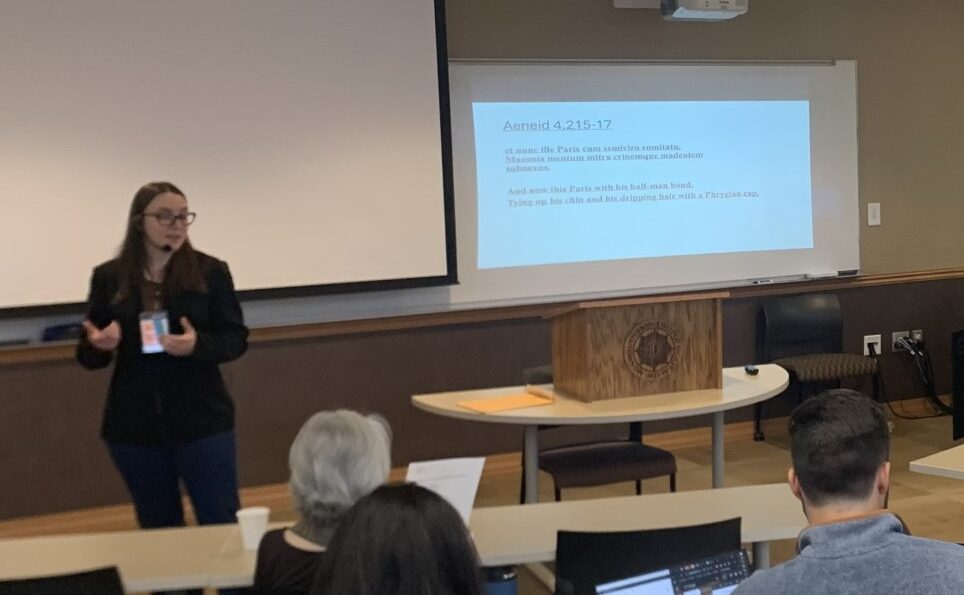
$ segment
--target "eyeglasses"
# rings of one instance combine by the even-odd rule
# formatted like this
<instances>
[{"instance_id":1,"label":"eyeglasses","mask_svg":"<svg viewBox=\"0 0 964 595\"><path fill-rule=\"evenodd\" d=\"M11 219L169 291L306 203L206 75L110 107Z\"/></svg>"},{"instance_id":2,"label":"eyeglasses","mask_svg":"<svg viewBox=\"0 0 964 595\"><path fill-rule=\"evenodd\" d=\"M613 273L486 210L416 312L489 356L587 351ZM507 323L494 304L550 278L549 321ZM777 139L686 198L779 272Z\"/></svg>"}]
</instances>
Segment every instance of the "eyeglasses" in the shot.
<instances>
[{"instance_id":1,"label":"eyeglasses","mask_svg":"<svg viewBox=\"0 0 964 595\"><path fill-rule=\"evenodd\" d=\"M173 226L177 222L181 222L187 226L191 225L194 221L197 213L191 212L176 214L166 211L160 211L162 212L150 213L143 213L143 216L148 217L154 217L159 224L166 226Z\"/></svg>"}]
</instances>

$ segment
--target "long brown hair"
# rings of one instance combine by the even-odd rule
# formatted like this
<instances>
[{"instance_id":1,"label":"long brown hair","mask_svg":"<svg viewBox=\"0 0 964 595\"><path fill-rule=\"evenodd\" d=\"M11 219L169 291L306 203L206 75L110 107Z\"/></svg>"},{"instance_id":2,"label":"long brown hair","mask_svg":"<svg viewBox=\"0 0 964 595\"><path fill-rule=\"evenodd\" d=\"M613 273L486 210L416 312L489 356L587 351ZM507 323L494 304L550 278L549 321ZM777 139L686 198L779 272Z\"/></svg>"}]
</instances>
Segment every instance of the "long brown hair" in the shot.
<instances>
[{"instance_id":1,"label":"long brown hair","mask_svg":"<svg viewBox=\"0 0 964 595\"><path fill-rule=\"evenodd\" d=\"M125 236L117 257L119 269L119 286L115 302L124 301L143 285L147 256L143 228L144 212L152 200L160 194L170 193L185 197L184 193L170 182L151 182L139 188L135 194L131 203ZM166 266L162 287L165 298L182 291L194 291L205 292L207 288L199 264L198 257L189 240L186 236L184 243L171 257Z\"/></svg>"}]
</instances>

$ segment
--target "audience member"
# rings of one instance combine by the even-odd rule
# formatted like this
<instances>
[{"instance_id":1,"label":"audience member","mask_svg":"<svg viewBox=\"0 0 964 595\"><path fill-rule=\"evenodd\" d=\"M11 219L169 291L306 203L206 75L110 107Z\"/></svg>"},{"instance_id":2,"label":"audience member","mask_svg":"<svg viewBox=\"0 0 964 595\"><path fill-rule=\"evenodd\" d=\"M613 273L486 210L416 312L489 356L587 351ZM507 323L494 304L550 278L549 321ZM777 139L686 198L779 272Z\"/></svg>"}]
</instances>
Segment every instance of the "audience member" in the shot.
<instances>
[{"instance_id":1,"label":"audience member","mask_svg":"<svg viewBox=\"0 0 964 595\"><path fill-rule=\"evenodd\" d=\"M364 416L352 411L339 410L317 413L306 422L297 435L289 451L290 487L295 509L300 519L292 528L270 531L263 537L258 550L254 590L261 594L288 595L308 593L329 543L342 516L358 500L385 482L390 470L390 431L386 421L378 415Z\"/></svg>"},{"instance_id":2,"label":"audience member","mask_svg":"<svg viewBox=\"0 0 964 595\"><path fill-rule=\"evenodd\" d=\"M330 550L312 590L313 595L481 595L482 589L478 559L467 529L455 509L434 492L413 484L380 487L357 503L345 516L330 543Z\"/></svg>"},{"instance_id":3,"label":"audience member","mask_svg":"<svg viewBox=\"0 0 964 595\"><path fill-rule=\"evenodd\" d=\"M735 593L740 595L853 594L964 594L964 548L956 544L912 537L901 520L886 510L890 480L889 431L882 407L862 394L852 390L838 389L824 392L806 401L794 410L789 420L789 429L792 466L788 473L789 488L801 501L809 523L798 539L798 556L774 569L758 571L740 585Z\"/></svg>"}]
</instances>

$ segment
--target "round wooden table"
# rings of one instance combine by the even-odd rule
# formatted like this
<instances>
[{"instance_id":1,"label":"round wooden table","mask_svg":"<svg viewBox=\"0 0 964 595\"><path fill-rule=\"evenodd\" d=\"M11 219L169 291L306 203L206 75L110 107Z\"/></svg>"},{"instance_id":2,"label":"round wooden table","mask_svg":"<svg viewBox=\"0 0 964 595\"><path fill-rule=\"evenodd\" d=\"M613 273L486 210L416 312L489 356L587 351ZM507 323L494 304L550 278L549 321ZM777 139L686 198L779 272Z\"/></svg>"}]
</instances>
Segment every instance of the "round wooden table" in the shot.
<instances>
[{"instance_id":1,"label":"round wooden table","mask_svg":"<svg viewBox=\"0 0 964 595\"><path fill-rule=\"evenodd\" d=\"M687 417L709 414L712 418L713 488L724 485L724 411L754 404L780 394L789 385L788 373L775 364L758 365L759 373L755 376L747 375L742 367L723 368L723 389L707 389L631 397L587 403L557 394L554 402L546 405L493 413L480 413L458 406L461 401L500 397L525 391L521 386L417 395L412 397L413 406L441 416L486 423L525 425L523 457L526 503L538 501L538 426L543 425L583 425L640 422ZM552 390L552 385L544 385L547 389Z\"/></svg>"}]
</instances>

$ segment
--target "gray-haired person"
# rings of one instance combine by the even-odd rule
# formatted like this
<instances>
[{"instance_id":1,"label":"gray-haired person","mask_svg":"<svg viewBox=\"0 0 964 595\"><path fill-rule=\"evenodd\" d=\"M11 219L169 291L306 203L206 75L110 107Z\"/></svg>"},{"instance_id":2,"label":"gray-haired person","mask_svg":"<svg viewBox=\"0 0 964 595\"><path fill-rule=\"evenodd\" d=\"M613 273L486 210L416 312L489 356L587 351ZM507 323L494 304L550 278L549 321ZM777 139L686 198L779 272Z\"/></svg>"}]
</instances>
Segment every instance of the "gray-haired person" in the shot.
<instances>
[{"instance_id":1,"label":"gray-haired person","mask_svg":"<svg viewBox=\"0 0 964 595\"><path fill-rule=\"evenodd\" d=\"M364 416L349 409L316 413L305 423L295 438L289 451L290 489L299 520L293 527L266 532L259 546L254 584L256 592L264 594L293 594L308 593L328 543L344 513L358 500L387 481L391 463L390 453L391 433L387 422L379 415Z\"/></svg>"}]
</instances>

